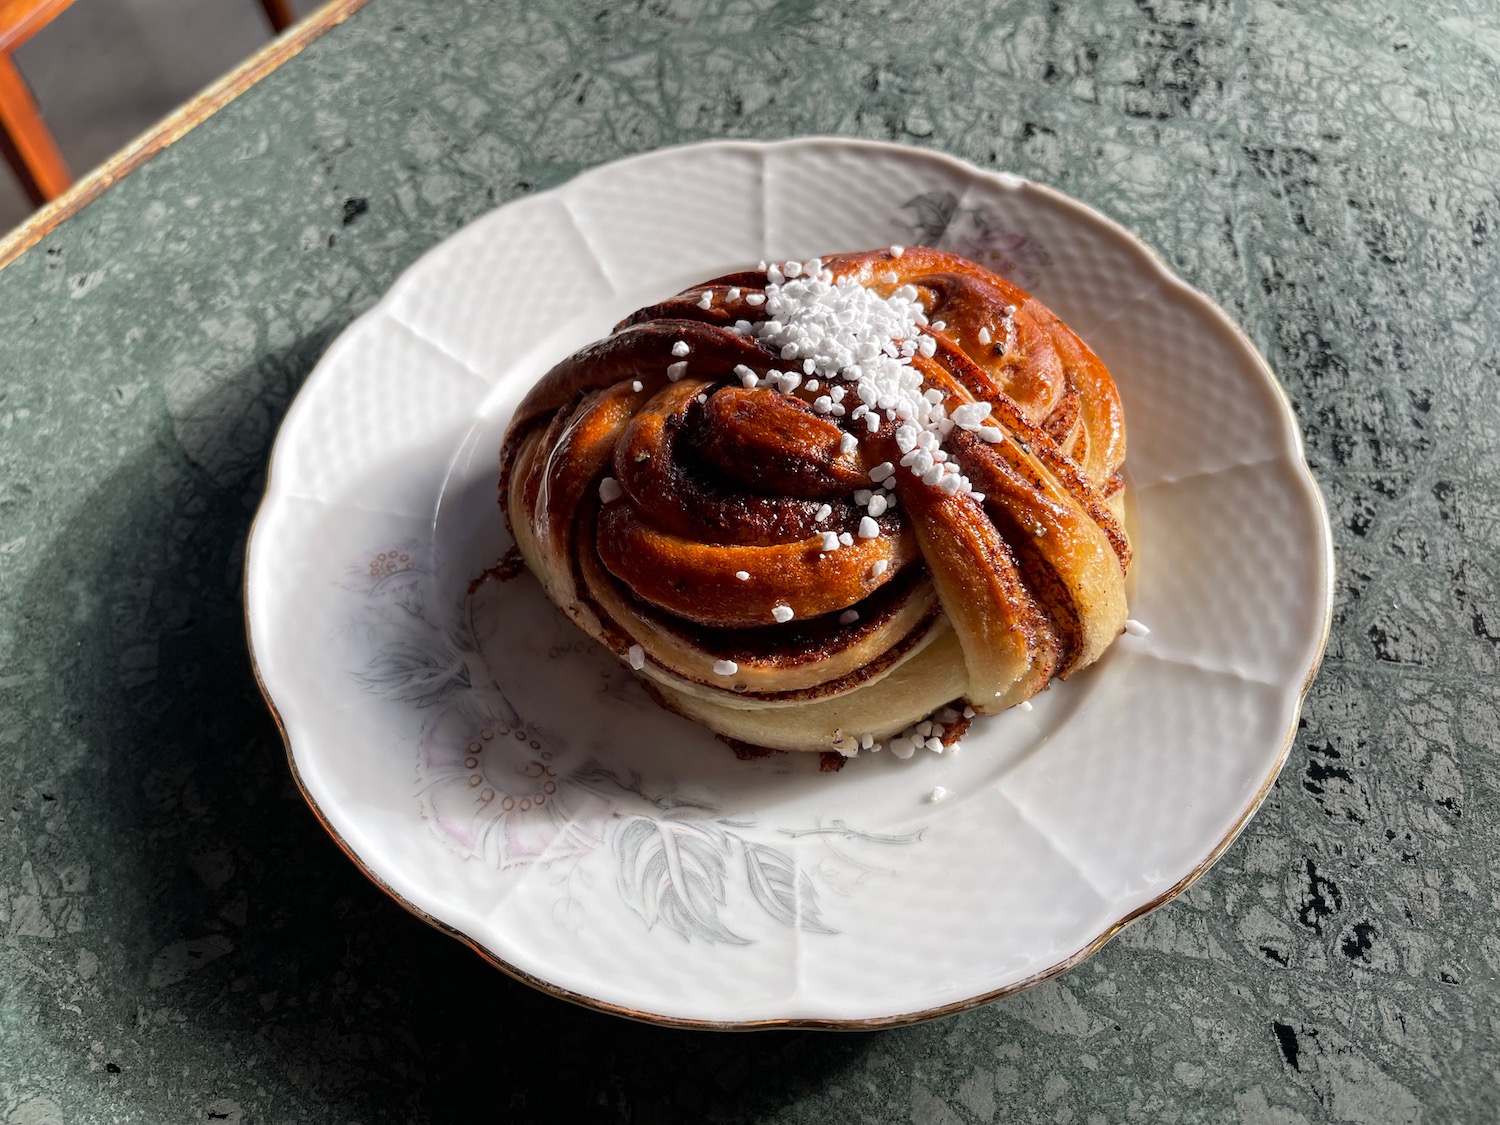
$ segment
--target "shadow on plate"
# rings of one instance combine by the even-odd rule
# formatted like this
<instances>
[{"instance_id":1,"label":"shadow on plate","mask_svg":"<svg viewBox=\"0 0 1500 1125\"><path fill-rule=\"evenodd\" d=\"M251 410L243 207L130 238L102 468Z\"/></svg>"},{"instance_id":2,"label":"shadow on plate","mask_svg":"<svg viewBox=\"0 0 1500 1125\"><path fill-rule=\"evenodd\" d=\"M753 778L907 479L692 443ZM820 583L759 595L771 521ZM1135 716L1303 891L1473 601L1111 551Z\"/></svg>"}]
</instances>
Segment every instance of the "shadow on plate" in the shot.
<instances>
[{"instance_id":1,"label":"shadow on plate","mask_svg":"<svg viewBox=\"0 0 1500 1125\"><path fill-rule=\"evenodd\" d=\"M306 1115L325 1120L448 1121L479 1113L516 1121L635 1117L756 1119L832 1083L866 1088L856 1074L872 1045L896 1036L931 1036L935 1047L952 1024L881 1034L766 1033L736 1036L668 1030L585 1011L516 983L406 912L367 881L323 833L292 783L280 738L251 675L240 603L244 548L275 426L326 340L308 340L173 413L170 432L83 497L23 593L26 615L15 641L58 677L51 687L69 751L51 763L66 832L88 866L89 913L52 944L59 964L98 958L88 977L87 1019L41 1028L67 1056L83 1059L96 1039L120 1074L111 1104L148 1104L165 1119L186 1119L214 1096L234 1102L248 1121Z\"/></svg>"}]
</instances>

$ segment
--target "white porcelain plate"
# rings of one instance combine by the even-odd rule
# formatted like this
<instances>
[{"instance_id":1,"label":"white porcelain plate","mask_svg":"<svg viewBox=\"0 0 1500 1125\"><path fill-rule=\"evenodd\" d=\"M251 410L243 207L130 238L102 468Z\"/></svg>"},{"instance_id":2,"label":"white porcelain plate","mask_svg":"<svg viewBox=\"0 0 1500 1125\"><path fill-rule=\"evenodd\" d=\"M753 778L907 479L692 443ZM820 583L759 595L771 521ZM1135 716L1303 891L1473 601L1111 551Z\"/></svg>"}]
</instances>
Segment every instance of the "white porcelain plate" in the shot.
<instances>
[{"instance_id":1,"label":"white porcelain plate","mask_svg":"<svg viewBox=\"0 0 1500 1125\"><path fill-rule=\"evenodd\" d=\"M875 1026L948 1013L1024 987L1078 962L1132 918L1167 900L1208 867L1260 803L1282 763L1327 631L1331 580L1330 533L1289 406L1265 364L1227 318L1121 227L1051 189L918 150L832 138L770 144L713 143L657 152L597 169L554 191L507 205L466 227L422 258L328 350L285 419L249 550L246 600L253 654L307 800L352 858L398 900L520 978L577 1002L639 1018L704 1026ZM509 546L496 503L496 454L513 405L550 366L644 303L756 262L894 244L940 244L988 264L1038 295L1095 349L1116 376L1126 409L1135 560L1130 611L1151 633L1122 637L1098 665L1039 696L1034 709L976 722L958 755L865 755L828 774L813 754L740 761L705 731L656 707L627 672L557 614L530 577L469 587Z\"/></svg>"}]
</instances>

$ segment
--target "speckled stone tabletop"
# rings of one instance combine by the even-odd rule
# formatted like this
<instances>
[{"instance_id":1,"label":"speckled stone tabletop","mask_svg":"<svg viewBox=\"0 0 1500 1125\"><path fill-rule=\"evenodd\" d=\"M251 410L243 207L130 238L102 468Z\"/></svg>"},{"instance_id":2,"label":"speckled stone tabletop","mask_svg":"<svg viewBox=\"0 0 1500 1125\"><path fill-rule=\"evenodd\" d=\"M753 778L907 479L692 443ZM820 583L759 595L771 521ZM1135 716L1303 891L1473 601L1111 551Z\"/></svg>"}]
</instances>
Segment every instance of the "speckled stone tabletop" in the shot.
<instances>
[{"instance_id":1,"label":"speckled stone tabletop","mask_svg":"<svg viewBox=\"0 0 1500 1125\"><path fill-rule=\"evenodd\" d=\"M0 270L0 1123L109 1122L749 1121L1402 1123L1500 1120L1500 858L1500 570L1500 310L1500 15L1482 3L1046 3L657 0L637 4L376 0ZM663 1030L579 1010L514 983L382 896L325 837L298 795L247 663L240 599L243 547L278 419L327 343L425 249L487 209L614 158L687 139L837 133L923 144L1058 186L1129 225L1239 320L1287 385L1332 513L1340 572L1331 644L1281 781L1241 838L1205 879L1065 977L970 1014L886 1033L717 1035Z\"/></svg>"}]
</instances>

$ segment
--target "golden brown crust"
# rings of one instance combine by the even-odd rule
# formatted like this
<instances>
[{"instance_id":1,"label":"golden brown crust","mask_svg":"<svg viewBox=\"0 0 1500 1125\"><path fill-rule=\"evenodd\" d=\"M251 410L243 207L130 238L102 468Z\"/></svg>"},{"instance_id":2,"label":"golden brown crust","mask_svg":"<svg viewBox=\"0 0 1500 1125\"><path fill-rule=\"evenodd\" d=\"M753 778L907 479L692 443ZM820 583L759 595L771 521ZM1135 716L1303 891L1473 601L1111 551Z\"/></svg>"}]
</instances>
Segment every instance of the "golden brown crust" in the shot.
<instances>
[{"instance_id":1,"label":"golden brown crust","mask_svg":"<svg viewBox=\"0 0 1500 1125\"><path fill-rule=\"evenodd\" d=\"M855 503L873 466L902 459L893 424L885 419L874 432L809 408L815 392L740 385L785 363L734 324L764 319L765 270L743 271L710 281L630 315L613 333L556 365L522 401L501 448L501 504L522 553L551 596L578 624L623 658L634 652L653 696L731 739L789 749L826 749L856 715L880 738L960 694L980 713L1007 708L1096 659L1123 626L1130 543L1120 519L1125 430L1118 394L1104 365L1057 317L1023 290L955 254L920 247L826 257L823 267L884 296L913 285L930 321L931 353L910 363L948 408L985 401L998 442L955 427L942 446L983 498L941 491L898 469L885 511Z\"/></svg>"}]
</instances>

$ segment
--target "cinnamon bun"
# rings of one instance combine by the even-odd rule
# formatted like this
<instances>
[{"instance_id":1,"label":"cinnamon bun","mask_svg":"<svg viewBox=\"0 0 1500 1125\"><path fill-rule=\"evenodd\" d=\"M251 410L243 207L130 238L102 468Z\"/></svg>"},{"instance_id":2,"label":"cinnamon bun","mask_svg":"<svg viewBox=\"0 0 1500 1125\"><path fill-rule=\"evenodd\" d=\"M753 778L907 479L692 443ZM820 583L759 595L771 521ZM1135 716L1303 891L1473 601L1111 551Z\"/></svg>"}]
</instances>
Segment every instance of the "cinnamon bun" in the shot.
<instances>
[{"instance_id":1,"label":"cinnamon bun","mask_svg":"<svg viewBox=\"0 0 1500 1125\"><path fill-rule=\"evenodd\" d=\"M885 743L904 754L931 736L913 728L936 711L991 714L1019 703L1097 659L1125 625L1130 543L1122 520L1125 423L1116 387L1102 362L1051 311L1015 285L964 258L932 248L896 248L763 266L714 279L632 314L608 336L558 363L520 403L500 453L500 504L521 554L550 597L576 624L633 668L661 703L732 740L773 749L851 752Z\"/></svg>"}]
</instances>

